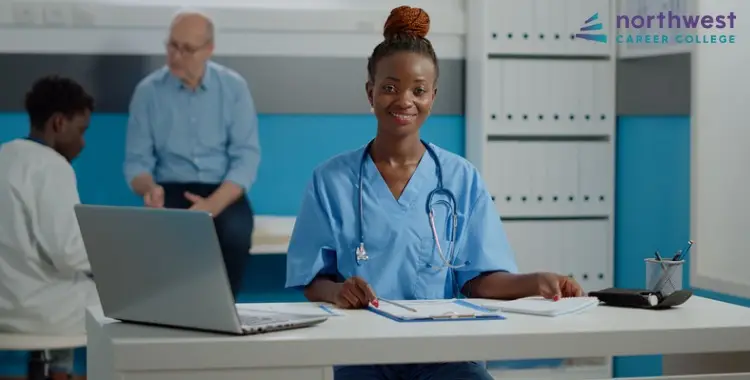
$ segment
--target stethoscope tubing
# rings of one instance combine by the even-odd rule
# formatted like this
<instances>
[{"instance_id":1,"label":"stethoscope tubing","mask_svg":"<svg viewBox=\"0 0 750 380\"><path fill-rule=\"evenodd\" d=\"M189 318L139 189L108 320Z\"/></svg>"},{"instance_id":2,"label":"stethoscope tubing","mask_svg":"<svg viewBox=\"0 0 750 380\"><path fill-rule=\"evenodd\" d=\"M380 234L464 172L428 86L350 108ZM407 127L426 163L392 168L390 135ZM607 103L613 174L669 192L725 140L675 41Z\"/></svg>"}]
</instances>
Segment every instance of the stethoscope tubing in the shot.
<instances>
[{"instance_id":1,"label":"stethoscope tubing","mask_svg":"<svg viewBox=\"0 0 750 380\"><path fill-rule=\"evenodd\" d=\"M465 266L467 264L455 265L451 264L454 258L455 250L456 231L458 226L457 203L454 194L449 190L443 187L443 182L442 167L435 151L426 141L420 140L433 160L436 167L437 184L436 188L431 191L427 198L426 205L426 211L428 215L433 236L440 257L443 265L439 267L434 267L438 270L449 268L453 269ZM434 214L432 200L434 196L440 194L444 194L449 200L439 200L434 204L445 204L449 209L451 221L451 230L449 242L449 256L445 256L442 248L434 219ZM366 147L361 160L359 172L359 192L358 197L359 219L359 229L360 241L359 245L356 249L355 258L358 265L365 261L369 260L365 247L364 226L363 228L364 214L364 187L364 169L373 140L371 140Z\"/></svg>"}]
</instances>

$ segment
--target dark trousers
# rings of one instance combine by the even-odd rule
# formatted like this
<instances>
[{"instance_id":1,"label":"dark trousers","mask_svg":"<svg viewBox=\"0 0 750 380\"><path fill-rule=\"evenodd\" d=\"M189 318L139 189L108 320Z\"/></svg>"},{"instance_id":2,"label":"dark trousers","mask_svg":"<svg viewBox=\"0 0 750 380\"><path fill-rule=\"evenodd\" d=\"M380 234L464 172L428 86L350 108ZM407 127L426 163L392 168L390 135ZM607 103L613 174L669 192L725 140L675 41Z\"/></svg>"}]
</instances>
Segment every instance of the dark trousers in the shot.
<instances>
[{"instance_id":1,"label":"dark trousers","mask_svg":"<svg viewBox=\"0 0 750 380\"><path fill-rule=\"evenodd\" d=\"M232 292L236 298L241 289L246 260L248 259L254 225L254 214L250 203L245 195L226 208L219 215L214 218L214 224L222 252ZM220 186L215 184L189 183L162 183L165 193L165 207L184 209L190 208L193 204L184 196L185 192L190 192L202 197L208 197Z\"/></svg>"}]
</instances>

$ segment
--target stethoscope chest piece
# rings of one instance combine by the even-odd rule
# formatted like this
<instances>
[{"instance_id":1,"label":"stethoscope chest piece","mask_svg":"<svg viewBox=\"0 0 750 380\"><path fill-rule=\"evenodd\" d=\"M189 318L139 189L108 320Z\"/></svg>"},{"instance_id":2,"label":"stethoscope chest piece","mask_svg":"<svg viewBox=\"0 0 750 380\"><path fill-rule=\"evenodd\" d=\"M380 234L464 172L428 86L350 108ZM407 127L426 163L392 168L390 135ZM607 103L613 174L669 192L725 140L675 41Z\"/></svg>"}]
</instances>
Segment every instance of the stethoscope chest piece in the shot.
<instances>
[{"instance_id":1,"label":"stethoscope chest piece","mask_svg":"<svg viewBox=\"0 0 750 380\"><path fill-rule=\"evenodd\" d=\"M365 261L369 260L369 256L368 256L364 246L364 243L360 243L360 244L356 249L356 260L358 264L364 261Z\"/></svg>"}]
</instances>

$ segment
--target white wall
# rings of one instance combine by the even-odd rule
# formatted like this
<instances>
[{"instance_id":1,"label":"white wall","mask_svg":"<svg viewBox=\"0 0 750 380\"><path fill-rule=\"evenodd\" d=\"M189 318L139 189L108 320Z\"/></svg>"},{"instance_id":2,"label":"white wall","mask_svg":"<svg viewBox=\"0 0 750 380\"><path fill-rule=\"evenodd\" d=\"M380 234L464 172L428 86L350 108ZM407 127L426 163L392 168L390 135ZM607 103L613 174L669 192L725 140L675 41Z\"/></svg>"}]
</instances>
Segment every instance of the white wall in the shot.
<instances>
[{"instance_id":1,"label":"white wall","mask_svg":"<svg viewBox=\"0 0 750 380\"><path fill-rule=\"evenodd\" d=\"M703 0L697 5L699 14L726 13L733 11L737 16L735 33L737 43L725 45L717 44L701 44L696 46L693 54L692 111L691 236L697 241L692 251L692 285L714 291L750 298L750 202L747 195L750 191L750 128L747 112L749 104L748 92L750 88L750 42L742 37L750 37L750 23L744 20L743 16L750 15L750 0Z\"/></svg>"},{"instance_id":2,"label":"white wall","mask_svg":"<svg viewBox=\"0 0 750 380\"><path fill-rule=\"evenodd\" d=\"M184 6L199 7L214 18L218 30L217 55L249 55L352 57L365 57L371 53L372 46L382 40L382 27L391 9L404 4L421 7L430 13L432 22L429 36L441 58L460 58L464 56L465 13L463 0L414 0L406 2L391 0L202 0L159 0L155 1L137 0L44 1L30 0L2 0L0 4L0 52L34 53L43 52L55 53L162 54L168 25L174 13Z\"/></svg>"}]
</instances>

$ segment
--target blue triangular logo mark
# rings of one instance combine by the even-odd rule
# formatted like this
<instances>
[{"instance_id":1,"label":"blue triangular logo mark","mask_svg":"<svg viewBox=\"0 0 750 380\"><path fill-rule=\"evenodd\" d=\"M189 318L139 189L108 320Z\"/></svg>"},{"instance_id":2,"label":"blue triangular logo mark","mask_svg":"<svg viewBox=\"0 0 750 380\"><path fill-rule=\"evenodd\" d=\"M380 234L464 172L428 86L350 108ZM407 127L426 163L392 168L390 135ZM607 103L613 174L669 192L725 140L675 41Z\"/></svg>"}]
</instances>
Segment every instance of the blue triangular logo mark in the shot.
<instances>
[{"instance_id":1,"label":"blue triangular logo mark","mask_svg":"<svg viewBox=\"0 0 750 380\"><path fill-rule=\"evenodd\" d=\"M579 33L574 34L576 38L602 43L607 43L607 35L603 33L589 33L592 31L599 31L603 30L603 26L601 22L591 23L599 19L597 12L585 20L584 25L580 28Z\"/></svg>"}]
</instances>

